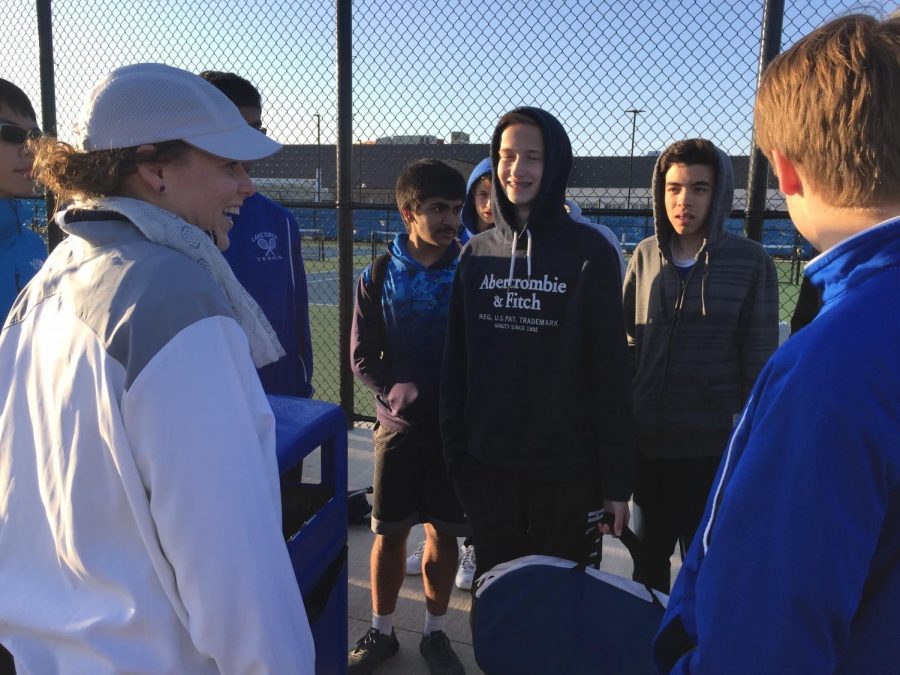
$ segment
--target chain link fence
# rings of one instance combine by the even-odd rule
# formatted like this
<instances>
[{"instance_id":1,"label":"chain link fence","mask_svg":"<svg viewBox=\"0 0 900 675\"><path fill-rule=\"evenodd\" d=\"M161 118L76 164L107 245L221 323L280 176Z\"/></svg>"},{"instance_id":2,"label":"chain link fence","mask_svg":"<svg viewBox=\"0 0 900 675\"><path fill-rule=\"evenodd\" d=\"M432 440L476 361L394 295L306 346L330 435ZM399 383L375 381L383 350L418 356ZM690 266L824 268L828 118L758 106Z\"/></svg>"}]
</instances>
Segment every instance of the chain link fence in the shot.
<instances>
[{"instance_id":1,"label":"chain link fence","mask_svg":"<svg viewBox=\"0 0 900 675\"><path fill-rule=\"evenodd\" d=\"M352 273L356 276L403 226L393 202L393 184L406 164L423 157L444 159L466 175L487 154L491 131L501 113L520 105L535 105L553 112L568 130L576 157L568 192L589 218L614 230L627 255L640 240L652 234L650 175L657 154L676 139L699 136L709 138L733 158L737 189L730 229L743 232L752 137L752 107L755 94L765 2L761 0L714 3L698 0L673 3L660 0L524 0L516 4L460 2L378 2L359 0L352 6L352 143L350 175L354 236ZM309 287L317 398L340 400L340 331L337 232L336 2L309 0L301 5L283 0L215 0L150 2L135 0L5 0L0 6L3 41L0 75L22 86L46 121L42 92L38 7L52 8L53 111L61 139L71 138L85 92L110 69L130 63L155 60L196 72L209 69L237 72L257 85L263 97L263 120L269 135L287 145L281 153L256 165L252 172L261 191L295 211L301 232ZM792 228L772 175L767 179L762 243L777 262L781 280L781 318L788 321L796 302L802 269L812 250ZM878 14L895 9L896 2L855 3L848 0L788 0L768 4L782 19L781 46L786 47L828 19L857 9ZM357 386L354 412L371 416L371 397Z\"/></svg>"}]
</instances>

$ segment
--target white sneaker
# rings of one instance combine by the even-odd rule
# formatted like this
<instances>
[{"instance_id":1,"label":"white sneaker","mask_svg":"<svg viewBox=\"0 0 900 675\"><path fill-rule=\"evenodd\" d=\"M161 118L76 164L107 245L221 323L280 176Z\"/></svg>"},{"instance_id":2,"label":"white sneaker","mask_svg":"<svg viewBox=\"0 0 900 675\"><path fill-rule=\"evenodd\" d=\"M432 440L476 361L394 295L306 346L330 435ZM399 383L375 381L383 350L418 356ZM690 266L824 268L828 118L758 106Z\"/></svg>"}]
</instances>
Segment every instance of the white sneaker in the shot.
<instances>
[{"instance_id":1,"label":"white sneaker","mask_svg":"<svg viewBox=\"0 0 900 675\"><path fill-rule=\"evenodd\" d=\"M455 579L455 584L457 588L464 590L471 590L475 573L476 563L476 557L474 545L462 546L462 554Z\"/></svg>"},{"instance_id":2,"label":"white sneaker","mask_svg":"<svg viewBox=\"0 0 900 675\"><path fill-rule=\"evenodd\" d=\"M413 553L406 558L406 575L422 575L422 562L425 545L425 541L422 541Z\"/></svg>"}]
</instances>

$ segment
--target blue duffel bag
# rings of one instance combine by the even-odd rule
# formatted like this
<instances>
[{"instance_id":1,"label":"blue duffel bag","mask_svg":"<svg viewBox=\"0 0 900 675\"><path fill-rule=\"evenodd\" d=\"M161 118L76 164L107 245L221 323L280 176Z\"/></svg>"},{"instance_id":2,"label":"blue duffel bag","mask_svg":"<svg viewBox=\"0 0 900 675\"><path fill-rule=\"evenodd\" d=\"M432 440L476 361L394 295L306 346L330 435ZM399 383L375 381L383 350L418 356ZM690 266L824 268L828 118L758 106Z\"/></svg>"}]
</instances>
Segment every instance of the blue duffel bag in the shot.
<instances>
[{"instance_id":1,"label":"blue duffel bag","mask_svg":"<svg viewBox=\"0 0 900 675\"><path fill-rule=\"evenodd\" d=\"M489 675L598 675L602 674L639 675L656 673L652 658L651 645L668 601L668 596L634 581L561 558L533 555L496 565L477 580L473 638L475 656L480 668ZM626 529L620 539L634 558L641 555L641 544L632 531Z\"/></svg>"}]
</instances>

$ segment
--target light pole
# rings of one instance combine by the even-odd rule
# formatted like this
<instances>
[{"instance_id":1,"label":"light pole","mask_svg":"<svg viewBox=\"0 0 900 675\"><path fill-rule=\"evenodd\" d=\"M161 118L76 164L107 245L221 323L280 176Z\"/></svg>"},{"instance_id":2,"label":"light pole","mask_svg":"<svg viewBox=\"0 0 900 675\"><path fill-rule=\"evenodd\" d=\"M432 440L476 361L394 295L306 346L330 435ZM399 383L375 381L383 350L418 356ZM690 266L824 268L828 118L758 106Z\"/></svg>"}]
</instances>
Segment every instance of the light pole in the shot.
<instances>
[{"instance_id":1,"label":"light pole","mask_svg":"<svg viewBox=\"0 0 900 675\"><path fill-rule=\"evenodd\" d=\"M637 115L645 111L644 110L632 108L625 111L627 114L631 114L633 118L632 123L631 142L629 158L628 173L627 202L627 209L630 209L630 204L632 185L632 170L634 151L634 146L636 130L636 123Z\"/></svg>"},{"instance_id":2,"label":"light pole","mask_svg":"<svg viewBox=\"0 0 900 675\"><path fill-rule=\"evenodd\" d=\"M321 194L321 114L315 114L317 130L317 158L316 181L316 205L313 212L313 229L318 231L318 211Z\"/></svg>"},{"instance_id":3,"label":"light pole","mask_svg":"<svg viewBox=\"0 0 900 675\"><path fill-rule=\"evenodd\" d=\"M366 186L363 182L363 165L362 140L360 139L358 146L359 147L358 154L358 179L359 181L358 198L359 203L362 203L363 199L363 188Z\"/></svg>"}]
</instances>

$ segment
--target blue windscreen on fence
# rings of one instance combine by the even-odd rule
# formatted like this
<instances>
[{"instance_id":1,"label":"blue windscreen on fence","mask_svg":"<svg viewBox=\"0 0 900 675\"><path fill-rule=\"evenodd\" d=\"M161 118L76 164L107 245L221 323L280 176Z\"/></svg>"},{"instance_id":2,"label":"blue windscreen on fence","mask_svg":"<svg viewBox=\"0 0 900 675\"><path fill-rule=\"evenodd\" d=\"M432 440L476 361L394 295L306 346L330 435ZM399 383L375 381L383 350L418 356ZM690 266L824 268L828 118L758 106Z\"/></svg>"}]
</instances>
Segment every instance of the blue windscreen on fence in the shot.
<instances>
[{"instance_id":1,"label":"blue windscreen on fence","mask_svg":"<svg viewBox=\"0 0 900 675\"><path fill-rule=\"evenodd\" d=\"M809 259L812 248L797 232L788 219L770 219L765 221L763 229L763 245L772 257L791 257L797 255L802 259ZM404 226L397 210L367 210L354 210L354 241L367 242L372 240L373 233L379 242L395 233L404 231ZM648 216L589 216L590 221L602 223L613 231L626 253L630 253L640 241L654 234L652 218ZM336 211L331 209L293 208L299 227L307 233L326 240L336 239ZM743 235L744 220L732 218L726 221L727 230Z\"/></svg>"}]
</instances>

